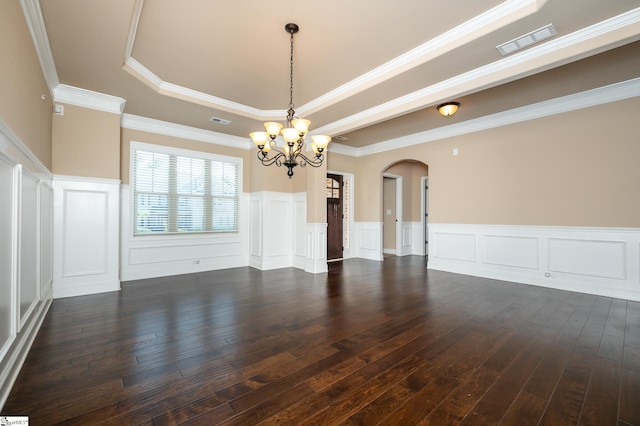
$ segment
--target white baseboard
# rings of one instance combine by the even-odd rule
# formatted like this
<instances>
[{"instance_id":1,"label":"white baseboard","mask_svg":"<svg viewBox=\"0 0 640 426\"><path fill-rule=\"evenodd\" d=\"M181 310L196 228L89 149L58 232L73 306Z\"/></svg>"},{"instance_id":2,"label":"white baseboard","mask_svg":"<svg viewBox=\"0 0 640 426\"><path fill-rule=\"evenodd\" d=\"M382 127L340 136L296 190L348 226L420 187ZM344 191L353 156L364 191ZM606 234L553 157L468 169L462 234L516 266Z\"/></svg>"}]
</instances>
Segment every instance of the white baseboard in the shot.
<instances>
[{"instance_id":1,"label":"white baseboard","mask_svg":"<svg viewBox=\"0 0 640 426\"><path fill-rule=\"evenodd\" d=\"M0 411L5 403L21 369L26 359L30 349L47 314L52 302L52 296L50 287L46 293L42 298L36 309L32 314L29 321L14 341L6 359L3 359L1 363L2 367L0 371Z\"/></svg>"},{"instance_id":2,"label":"white baseboard","mask_svg":"<svg viewBox=\"0 0 640 426\"><path fill-rule=\"evenodd\" d=\"M54 299L95 294L120 290L120 280L110 281L97 281L93 279L85 284L69 285L61 286L54 283L53 288L53 295Z\"/></svg>"}]
</instances>

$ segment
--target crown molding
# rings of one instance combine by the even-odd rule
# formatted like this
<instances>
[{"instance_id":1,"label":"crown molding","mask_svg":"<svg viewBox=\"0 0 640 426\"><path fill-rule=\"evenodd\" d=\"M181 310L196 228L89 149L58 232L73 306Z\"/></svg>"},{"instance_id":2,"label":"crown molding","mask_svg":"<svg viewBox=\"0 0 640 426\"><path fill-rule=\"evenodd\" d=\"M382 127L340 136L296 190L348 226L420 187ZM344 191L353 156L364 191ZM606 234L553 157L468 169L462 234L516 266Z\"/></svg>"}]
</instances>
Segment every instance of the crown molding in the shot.
<instances>
[{"instance_id":1,"label":"crown molding","mask_svg":"<svg viewBox=\"0 0 640 426\"><path fill-rule=\"evenodd\" d=\"M130 57L126 57L123 66L123 70L124 70L137 79L142 82L155 91L158 92L163 82L163 80L139 62L133 57L129 56Z\"/></svg>"},{"instance_id":2,"label":"crown molding","mask_svg":"<svg viewBox=\"0 0 640 426\"><path fill-rule=\"evenodd\" d=\"M546 0L507 0L501 4L473 18L437 37L417 47L371 71L297 108L300 115L310 115L377 85L406 71L446 53L466 43L534 13L543 6ZM157 75L132 57L134 43L145 0L136 0L125 51L124 70L156 91L160 94L261 121L277 120L287 113L280 110L262 110L211 95L161 80Z\"/></svg>"},{"instance_id":3,"label":"crown molding","mask_svg":"<svg viewBox=\"0 0 640 426\"><path fill-rule=\"evenodd\" d=\"M640 7L567 35L551 40L495 62L358 113L317 129L315 133L335 134L346 133L423 107L532 74L559 63L564 63L597 53L613 46L640 39ZM433 58L466 41L471 35L490 31L538 10L546 0L509 0L486 12L336 89L298 108L299 113L317 111ZM39 0L19 0L28 25L47 85L56 101L118 114L122 114L126 100L122 98L60 84L56 71ZM280 119L285 113L279 110L261 110L163 81L131 56L144 0L136 0L129 35L125 49L125 70L161 94L262 121ZM347 156L355 154L350 147L334 143L335 149L344 149ZM207 143L219 137L203 137ZM222 139L228 136L211 131ZM365 155L361 149L356 149L357 155ZM230 146L239 147L235 139Z\"/></svg>"},{"instance_id":4,"label":"crown molding","mask_svg":"<svg viewBox=\"0 0 640 426\"><path fill-rule=\"evenodd\" d=\"M271 121L280 120L288 113L284 110L262 110L214 96L168 82L164 82L160 85L158 93L193 102L200 105L217 109L223 111L262 121Z\"/></svg>"},{"instance_id":5,"label":"crown molding","mask_svg":"<svg viewBox=\"0 0 640 426\"><path fill-rule=\"evenodd\" d=\"M331 152L356 157L361 157L385 152L462 135L563 113L640 96L640 78L633 79L553 99L474 119L381 142L363 147L356 148L336 143L332 144Z\"/></svg>"},{"instance_id":6,"label":"crown molding","mask_svg":"<svg viewBox=\"0 0 640 426\"><path fill-rule=\"evenodd\" d=\"M53 90L54 102L60 102L101 111L111 113L122 114L125 106L126 100L122 98L62 84L58 84Z\"/></svg>"},{"instance_id":7,"label":"crown molding","mask_svg":"<svg viewBox=\"0 0 640 426\"><path fill-rule=\"evenodd\" d=\"M339 142L331 142L328 152L333 153L354 157L360 157L364 155L360 152L363 148L354 147L338 143Z\"/></svg>"},{"instance_id":8,"label":"crown molding","mask_svg":"<svg viewBox=\"0 0 640 426\"><path fill-rule=\"evenodd\" d=\"M331 105L346 99L446 53L467 43L536 12L543 6L546 1L528 0L509 0L477 16L368 72L341 86L303 105L298 108L299 113L306 116L324 109Z\"/></svg>"},{"instance_id":9,"label":"crown molding","mask_svg":"<svg viewBox=\"0 0 640 426\"><path fill-rule=\"evenodd\" d=\"M221 98L202 92L164 81L150 70L143 65L133 57L127 57L124 62L123 69L124 70L159 94L230 113L257 120L264 121L272 121L279 120L286 115L286 111L282 110L262 110Z\"/></svg>"},{"instance_id":10,"label":"crown molding","mask_svg":"<svg viewBox=\"0 0 640 426\"><path fill-rule=\"evenodd\" d=\"M419 90L316 129L316 133L335 134L346 133L423 107L532 74L559 63L564 63L590 55L616 44L621 44L631 37L639 38L640 8L632 10L560 38L555 39L442 82ZM472 39L536 12L547 1L529 0L509 0L369 72L298 108L299 115L309 115L363 91L464 44ZM124 69L160 94L261 121L280 119L284 113L279 110L261 110L161 80L150 70L136 60L131 55L144 0L137 0L127 45Z\"/></svg>"},{"instance_id":11,"label":"crown molding","mask_svg":"<svg viewBox=\"0 0 640 426\"><path fill-rule=\"evenodd\" d=\"M132 14L132 20L130 26L126 45L125 46L125 52L124 59L125 61L132 56L133 47L138 28L143 6L144 4L144 0L135 0L134 7Z\"/></svg>"},{"instance_id":12,"label":"crown molding","mask_svg":"<svg viewBox=\"0 0 640 426\"><path fill-rule=\"evenodd\" d=\"M254 146L247 138L235 136L178 124L149 118L125 113L122 115L121 126L123 128L176 137L230 147L240 149L249 150Z\"/></svg>"},{"instance_id":13,"label":"crown molding","mask_svg":"<svg viewBox=\"0 0 640 426\"><path fill-rule=\"evenodd\" d=\"M40 4L38 0L20 0L21 5L27 26L30 32L34 45L43 73L47 85L52 94L54 89L59 84L59 80L55 66L41 9Z\"/></svg>"},{"instance_id":14,"label":"crown molding","mask_svg":"<svg viewBox=\"0 0 640 426\"><path fill-rule=\"evenodd\" d=\"M487 88L538 72L558 62L559 52L570 52L566 55L560 55L565 63L591 55L613 45L640 38L640 7L562 37L553 39L547 42L446 80L336 121L314 130L318 133L329 134L342 134L416 110L426 106L436 104L453 97L458 97L475 91L479 88Z\"/></svg>"}]
</instances>

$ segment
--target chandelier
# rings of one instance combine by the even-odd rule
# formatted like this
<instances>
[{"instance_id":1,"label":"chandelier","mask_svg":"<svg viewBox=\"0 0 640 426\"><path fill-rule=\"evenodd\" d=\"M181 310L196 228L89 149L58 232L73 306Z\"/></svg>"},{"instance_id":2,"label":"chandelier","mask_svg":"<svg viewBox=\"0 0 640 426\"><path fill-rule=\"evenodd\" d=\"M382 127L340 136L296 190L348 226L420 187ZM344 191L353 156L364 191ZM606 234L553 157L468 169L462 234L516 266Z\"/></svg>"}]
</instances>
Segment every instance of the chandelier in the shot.
<instances>
[{"instance_id":1,"label":"chandelier","mask_svg":"<svg viewBox=\"0 0 640 426\"><path fill-rule=\"evenodd\" d=\"M304 141L309 129L310 121L296 117L293 102L293 35L298 32L299 28L295 23L290 23L285 26L285 31L290 34L290 78L289 105L286 118L286 127L277 122L264 122L265 131L254 132L249 135L258 149L257 156L264 166L274 165L287 167L287 174L290 178L294 175L293 170L296 166L304 167L308 165L315 167L322 166L324 159L324 153L332 137L321 135L311 135L312 141L309 145L314 155L307 156L303 153ZM285 142L279 147L276 143L276 139L280 133Z\"/></svg>"}]
</instances>

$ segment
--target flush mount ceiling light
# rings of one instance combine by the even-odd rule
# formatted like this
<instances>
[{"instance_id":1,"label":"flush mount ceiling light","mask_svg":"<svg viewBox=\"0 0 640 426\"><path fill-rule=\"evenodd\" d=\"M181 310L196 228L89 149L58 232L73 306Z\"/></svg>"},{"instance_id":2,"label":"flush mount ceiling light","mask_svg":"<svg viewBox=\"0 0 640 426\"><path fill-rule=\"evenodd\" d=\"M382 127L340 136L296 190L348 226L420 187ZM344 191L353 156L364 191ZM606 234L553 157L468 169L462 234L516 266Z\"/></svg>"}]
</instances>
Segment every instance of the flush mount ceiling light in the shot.
<instances>
[{"instance_id":1,"label":"flush mount ceiling light","mask_svg":"<svg viewBox=\"0 0 640 426\"><path fill-rule=\"evenodd\" d=\"M460 106L460 103L456 102L446 102L448 103L444 103L437 106L437 109L440 114L444 116L451 116L455 114Z\"/></svg>"},{"instance_id":2,"label":"flush mount ceiling light","mask_svg":"<svg viewBox=\"0 0 640 426\"><path fill-rule=\"evenodd\" d=\"M277 122L264 122L265 131L249 133L251 138L258 149L258 157L264 166L275 164L279 167L283 165L287 167L287 174L290 179L293 175L293 168L299 165L303 168L307 165L318 167L322 165L324 158L324 153L331 138L324 135L313 135L310 146L314 155L310 158L303 154L304 139L309 130L310 120L296 118L293 101L293 35L299 31L299 27L294 23L290 23L285 26L285 31L290 34L290 98L286 119L286 127ZM284 143L280 146L276 143L276 139L281 132Z\"/></svg>"}]
</instances>

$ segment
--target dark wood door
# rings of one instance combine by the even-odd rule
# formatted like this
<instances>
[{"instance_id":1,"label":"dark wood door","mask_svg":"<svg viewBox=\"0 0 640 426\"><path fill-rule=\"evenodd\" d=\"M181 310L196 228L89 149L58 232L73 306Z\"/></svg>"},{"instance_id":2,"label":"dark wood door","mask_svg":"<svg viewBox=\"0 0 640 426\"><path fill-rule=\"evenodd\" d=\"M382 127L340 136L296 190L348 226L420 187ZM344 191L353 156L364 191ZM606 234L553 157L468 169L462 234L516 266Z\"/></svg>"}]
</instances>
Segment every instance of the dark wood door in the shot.
<instances>
[{"instance_id":1,"label":"dark wood door","mask_svg":"<svg viewBox=\"0 0 640 426\"><path fill-rule=\"evenodd\" d=\"M343 183L341 175L327 174L326 184L327 206L327 260L340 259L343 257Z\"/></svg>"}]
</instances>

